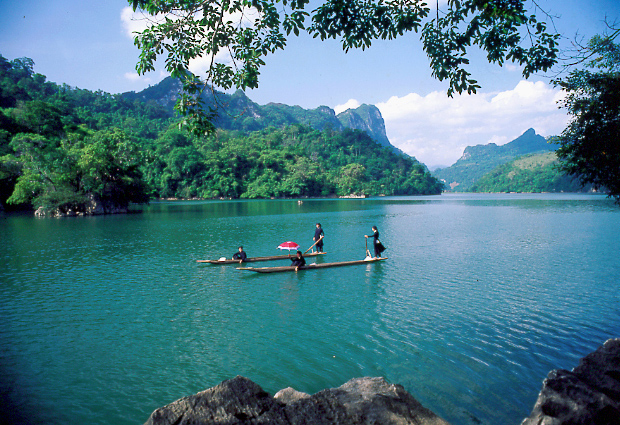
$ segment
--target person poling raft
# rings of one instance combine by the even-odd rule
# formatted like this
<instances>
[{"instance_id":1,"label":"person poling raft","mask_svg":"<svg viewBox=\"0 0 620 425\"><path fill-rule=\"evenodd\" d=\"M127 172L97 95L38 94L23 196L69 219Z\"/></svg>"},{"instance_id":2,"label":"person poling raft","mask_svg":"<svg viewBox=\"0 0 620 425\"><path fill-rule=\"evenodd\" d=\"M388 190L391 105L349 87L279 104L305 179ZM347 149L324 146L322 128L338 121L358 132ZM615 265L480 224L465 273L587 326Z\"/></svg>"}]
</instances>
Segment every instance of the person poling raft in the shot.
<instances>
[{"instance_id":1,"label":"person poling raft","mask_svg":"<svg viewBox=\"0 0 620 425\"><path fill-rule=\"evenodd\" d=\"M370 262L376 262L386 260L388 257L381 258L380 256L373 258L370 256L366 243L366 251L367 257L363 260L359 260L314 264L306 264L301 251L297 251L296 257L292 259L294 264L290 266L274 267L237 267L237 270L244 270L262 273L268 273L292 271L318 269L323 268L347 266L351 265L366 264ZM378 237L378 231L377 233L377 239ZM308 256L312 254L307 254Z\"/></svg>"},{"instance_id":2,"label":"person poling raft","mask_svg":"<svg viewBox=\"0 0 620 425\"><path fill-rule=\"evenodd\" d=\"M324 241L323 240L325 235L320 223L316 223L316 227L315 232L313 239L314 242L312 246L307 250L305 251L307 252L311 249L316 246L317 252L323 252Z\"/></svg>"},{"instance_id":3,"label":"person poling raft","mask_svg":"<svg viewBox=\"0 0 620 425\"><path fill-rule=\"evenodd\" d=\"M381 253L387 248L379 241L379 232L376 226L372 226L373 235L365 235L366 241L367 241L369 237L374 239L373 244L375 259L381 258ZM367 242L366 245L366 252L367 258L370 257L370 253L367 247Z\"/></svg>"}]
</instances>

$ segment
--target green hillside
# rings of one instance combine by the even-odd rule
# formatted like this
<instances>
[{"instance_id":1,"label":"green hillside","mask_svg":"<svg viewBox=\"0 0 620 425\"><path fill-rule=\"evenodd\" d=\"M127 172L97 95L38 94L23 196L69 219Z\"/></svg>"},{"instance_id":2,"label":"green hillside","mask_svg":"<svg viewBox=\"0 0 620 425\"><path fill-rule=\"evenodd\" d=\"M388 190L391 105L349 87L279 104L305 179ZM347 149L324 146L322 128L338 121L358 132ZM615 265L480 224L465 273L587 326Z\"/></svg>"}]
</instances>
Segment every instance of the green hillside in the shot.
<instances>
[{"instance_id":1,"label":"green hillside","mask_svg":"<svg viewBox=\"0 0 620 425\"><path fill-rule=\"evenodd\" d=\"M485 145L468 146L459 160L450 167L434 170L433 175L444 182L449 189L455 191L468 191L483 175L497 167L525 154L555 150L554 145L548 144L544 137L536 134L533 129L529 129L516 139L504 145L500 146L493 143Z\"/></svg>"},{"instance_id":2,"label":"green hillside","mask_svg":"<svg viewBox=\"0 0 620 425\"><path fill-rule=\"evenodd\" d=\"M208 91L201 96L206 108L217 108L216 115L214 122L218 128L227 130L256 131L272 127L279 128L296 124L302 124L318 130L329 129L335 130L354 129L365 131L373 140L402 154L401 152L391 145L387 137L384 122L380 112L376 106L364 104L357 108L348 110L336 115L332 109L326 106L321 106L311 110L279 103L270 103L266 105L259 105L248 98L243 91L238 90L232 94ZM168 77L156 85L152 86L137 93L129 92L121 94L122 99L130 101L139 100L143 102L154 102L164 107L173 116L174 112L173 108L181 90L181 84L178 80Z\"/></svg>"},{"instance_id":3,"label":"green hillside","mask_svg":"<svg viewBox=\"0 0 620 425\"><path fill-rule=\"evenodd\" d=\"M153 198L258 198L311 196L440 194L442 185L420 163L376 142L365 132L326 125L319 129L307 123L288 125L287 116L314 117L318 120L330 116L339 123L329 108L318 108L309 114L298 107L267 106L255 112L245 95L233 95L228 98L256 121L272 108L271 118L281 116L282 126L268 126L255 131L220 129L208 137L197 137L179 130L179 119L172 117L166 106L153 100L83 90L46 81L45 76L34 73L32 61L26 58L9 61L0 56L0 204L4 206L38 208L43 210L85 212L95 209L113 211L124 208L132 202L145 202Z\"/></svg>"},{"instance_id":4,"label":"green hillside","mask_svg":"<svg viewBox=\"0 0 620 425\"><path fill-rule=\"evenodd\" d=\"M471 191L476 192L575 192L587 190L582 188L578 180L559 171L557 157L553 151L548 153L533 154L522 156L506 164L499 166L479 179L475 185L471 187Z\"/></svg>"}]
</instances>

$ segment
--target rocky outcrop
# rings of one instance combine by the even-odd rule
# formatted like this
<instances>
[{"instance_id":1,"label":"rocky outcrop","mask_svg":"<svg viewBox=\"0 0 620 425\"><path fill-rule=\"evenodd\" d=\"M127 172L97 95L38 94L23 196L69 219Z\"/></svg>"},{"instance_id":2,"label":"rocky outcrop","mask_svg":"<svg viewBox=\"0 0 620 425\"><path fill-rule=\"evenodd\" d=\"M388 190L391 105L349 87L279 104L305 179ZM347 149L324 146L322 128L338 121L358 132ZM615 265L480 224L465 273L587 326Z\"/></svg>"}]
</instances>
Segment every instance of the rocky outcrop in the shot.
<instances>
[{"instance_id":1,"label":"rocky outcrop","mask_svg":"<svg viewBox=\"0 0 620 425\"><path fill-rule=\"evenodd\" d=\"M611 339L594 352L581 359L580 364L571 371L563 370L555 370L550 372L543 383L543 387L531 414L521 425L572 425L581 424L604 425L620 424L620 339Z\"/></svg>"},{"instance_id":2,"label":"rocky outcrop","mask_svg":"<svg viewBox=\"0 0 620 425\"><path fill-rule=\"evenodd\" d=\"M36 210L34 214L38 217L71 217L89 215L118 214L126 214L128 211L128 207L119 205L112 202L104 202L91 195L84 202L70 206L66 206L52 210L49 210L41 207Z\"/></svg>"},{"instance_id":3,"label":"rocky outcrop","mask_svg":"<svg viewBox=\"0 0 620 425\"><path fill-rule=\"evenodd\" d=\"M272 397L257 384L246 378L238 376L212 388L174 402L153 412L145 425L267 424L272 425L334 425L339 424L354 425L363 424L392 425L448 425L445 421L424 407L400 386L387 383L383 378L355 378L337 388L324 390L312 395L287 388L278 392ZM544 381L542 390L531 414L520 425L620 425L620 339L607 340L602 347L582 359L577 367L571 371L563 370L553 370Z\"/></svg>"},{"instance_id":4,"label":"rocky outcrop","mask_svg":"<svg viewBox=\"0 0 620 425\"><path fill-rule=\"evenodd\" d=\"M212 388L174 402L153 412L145 425L258 424L290 425L294 424L315 425L343 424L352 425L360 424L403 425L447 425L447 423L419 403L399 385L388 384L383 378L354 378L338 388L323 390L311 396L290 388L279 391L273 398L257 384L246 378L238 376Z\"/></svg>"},{"instance_id":5,"label":"rocky outcrop","mask_svg":"<svg viewBox=\"0 0 620 425\"><path fill-rule=\"evenodd\" d=\"M349 109L337 115L337 116L343 127L365 131L374 140L381 145L393 148L387 137L386 133L384 120L377 106L364 104L355 109Z\"/></svg>"},{"instance_id":6,"label":"rocky outcrop","mask_svg":"<svg viewBox=\"0 0 620 425\"><path fill-rule=\"evenodd\" d=\"M377 106L364 104L357 108L348 110L336 115L333 109L326 106L320 106L314 109L305 109L298 106L292 106L280 103L269 103L265 105L259 105L251 100L243 91L239 90L232 94L207 90L201 95L206 110L212 108L217 112L213 122L218 128L230 130L255 131L270 127L280 127L298 124L306 125L318 130L329 129L339 131L345 128L364 131L378 144L388 147L402 155L406 155L390 143L386 133L384 120ZM149 87L137 93L133 92L127 92L120 95L124 99L130 101L138 100L144 102L153 101L164 107L170 116L174 115L174 106L182 91L182 85L180 81L171 77L167 77L159 83Z\"/></svg>"}]
</instances>

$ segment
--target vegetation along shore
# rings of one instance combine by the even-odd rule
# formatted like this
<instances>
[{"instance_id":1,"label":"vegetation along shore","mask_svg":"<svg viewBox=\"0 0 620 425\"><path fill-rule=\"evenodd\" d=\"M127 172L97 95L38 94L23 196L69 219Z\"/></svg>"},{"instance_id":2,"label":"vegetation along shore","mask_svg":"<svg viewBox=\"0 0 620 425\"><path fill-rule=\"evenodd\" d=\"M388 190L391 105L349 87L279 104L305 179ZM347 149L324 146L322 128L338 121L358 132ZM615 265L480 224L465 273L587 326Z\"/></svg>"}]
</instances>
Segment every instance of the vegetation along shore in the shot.
<instances>
[{"instance_id":1,"label":"vegetation along shore","mask_svg":"<svg viewBox=\"0 0 620 425\"><path fill-rule=\"evenodd\" d=\"M3 82L0 119L0 203L10 208L34 208L42 214L89 214L123 212L130 203L144 203L153 198L204 198L213 199L396 195L440 194L443 186L421 163L391 147L376 142L366 132L349 128L338 129L321 121L278 126L278 115L265 116L261 130L220 129L210 135L196 136L179 129L179 118L175 118L171 110L154 101L144 101L127 96L88 91L46 81L45 76L34 72L32 59L23 58L10 61L0 55L0 78Z\"/></svg>"}]
</instances>

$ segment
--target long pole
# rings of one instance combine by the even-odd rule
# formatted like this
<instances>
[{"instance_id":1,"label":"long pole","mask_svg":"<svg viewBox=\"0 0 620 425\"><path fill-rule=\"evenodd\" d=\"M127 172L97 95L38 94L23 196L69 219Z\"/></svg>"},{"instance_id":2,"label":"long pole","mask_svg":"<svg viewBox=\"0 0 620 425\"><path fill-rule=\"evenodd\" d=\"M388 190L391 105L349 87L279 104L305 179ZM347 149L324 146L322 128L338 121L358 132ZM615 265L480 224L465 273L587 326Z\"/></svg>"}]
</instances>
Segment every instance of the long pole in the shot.
<instances>
[{"instance_id":1,"label":"long pole","mask_svg":"<svg viewBox=\"0 0 620 425\"><path fill-rule=\"evenodd\" d=\"M305 251L304 254L308 252L311 249L320 241L323 239L323 235L321 235L320 238Z\"/></svg>"}]
</instances>

